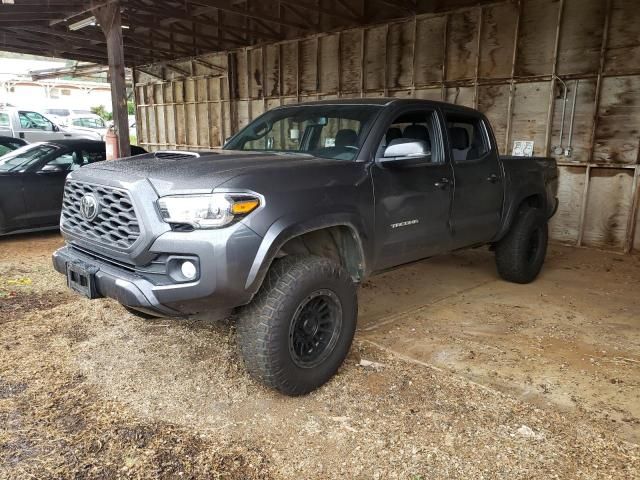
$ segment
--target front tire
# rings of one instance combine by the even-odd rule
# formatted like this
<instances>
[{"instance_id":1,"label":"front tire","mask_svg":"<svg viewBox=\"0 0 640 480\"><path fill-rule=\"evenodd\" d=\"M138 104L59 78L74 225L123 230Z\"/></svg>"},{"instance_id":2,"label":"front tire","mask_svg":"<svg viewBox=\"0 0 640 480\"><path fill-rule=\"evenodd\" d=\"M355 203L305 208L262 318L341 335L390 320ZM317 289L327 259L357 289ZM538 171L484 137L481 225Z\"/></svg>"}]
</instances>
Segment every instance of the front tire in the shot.
<instances>
[{"instance_id":1,"label":"front tire","mask_svg":"<svg viewBox=\"0 0 640 480\"><path fill-rule=\"evenodd\" d=\"M536 208L526 208L520 212L514 221L510 231L496 246L496 264L499 275L504 279L511 282L523 284L530 283L538 276L545 259L548 241L548 230L547 219L542 211Z\"/></svg>"},{"instance_id":2,"label":"front tire","mask_svg":"<svg viewBox=\"0 0 640 480\"><path fill-rule=\"evenodd\" d=\"M252 303L241 312L237 322L238 342L247 369L254 378L287 395L303 395L323 385L336 373L349 351L355 330L357 317L357 302L356 287L348 273L339 265L326 258L313 256L295 257L287 256L274 262L269 271L260 291Z\"/></svg>"}]
</instances>

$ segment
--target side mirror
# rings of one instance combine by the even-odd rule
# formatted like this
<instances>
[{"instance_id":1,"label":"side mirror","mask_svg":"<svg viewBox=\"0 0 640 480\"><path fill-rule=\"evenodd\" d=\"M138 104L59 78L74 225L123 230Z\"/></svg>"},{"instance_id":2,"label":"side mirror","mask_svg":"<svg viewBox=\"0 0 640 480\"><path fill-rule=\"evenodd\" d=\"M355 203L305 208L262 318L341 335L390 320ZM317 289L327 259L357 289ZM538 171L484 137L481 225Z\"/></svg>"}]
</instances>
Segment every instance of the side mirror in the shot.
<instances>
[{"instance_id":1,"label":"side mirror","mask_svg":"<svg viewBox=\"0 0 640 480\"><path fill-rule=\"evenodd\" d=\"M65 170L62 166L58 165L45 165L42 169L37 172L38 173L53 173L65 171Z\"/></svg>"},{"instance_id":2,"label":"side mirror","mask_svg":"<svg viewBox=\"0 0 640 480\"><path fill-rule=\"evenodd\" d=\"M60 131L60 127L58 125L54 124L52 124L52 131L54 132L58 132Z\"/></svg>"},{"instance_id":3,"label":"side mirror","mask_svg":"<svg viewBox=\"0 0 640 480\"><path fill-rule=\"evenodd\" d=\"M426 165L432 162L432 153L426 142L420 140L399 138L391 141L385 150L382 158L378 159L378 163L382 166L387 167L398 166L396 167Z\"/></svg>"}]
</instances>

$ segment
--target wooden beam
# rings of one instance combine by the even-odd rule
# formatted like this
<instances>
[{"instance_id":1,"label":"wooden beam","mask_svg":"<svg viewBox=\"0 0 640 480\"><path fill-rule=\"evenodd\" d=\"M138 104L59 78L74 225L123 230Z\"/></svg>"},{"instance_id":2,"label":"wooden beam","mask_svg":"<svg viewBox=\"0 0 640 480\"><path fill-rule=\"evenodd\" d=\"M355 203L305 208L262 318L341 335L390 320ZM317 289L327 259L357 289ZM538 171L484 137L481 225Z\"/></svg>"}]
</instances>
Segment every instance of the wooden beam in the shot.
<instances>
[{"instance_id":1,"label":"wooden beam","mask_svg":"<svg viewBox=\"0 0 640 480\"><path fill-rule=\"evenodd\" d=\"M93 13L97 18L106 38L112 99L113 118L118 138L118 148L120 157L129 157L131 152L130 145L126 88L124 54L120 9L119 2L93 8Z\"/></svg>"},{"instance_id":2,"label":"wooden beam","mask_svg":"<svg viewBox=\"0 0 640 480\"><path fill-rule=\"evenodd\" d=\"M339 19L345 19L357 22L359 22L363 19L360 16L356 15L354 11L350 9L350 5L342 1L337 2L345 9L349 9L348 13L344 12L339 12L332 9L326 9L319 5L315 6L298 0L279 0L281 4L300 8L309 11L319 13Z\"/></svg>"},{"instance_id":3,"label":"wooden beam","mask_svg":"<svg viewBox=\"0 0 640 480\"><path fill-rule=\"evenodd\" d=\"M308 26L282 19L272 15L261 12L257 12L250 10L244 10L234 5L232 1L228 0L190 0L190 4L196 4L217 9L225 12L232 13L237 15L264 21L291 28L303 30L308 30Z\"/></svg>"}]
</instances>

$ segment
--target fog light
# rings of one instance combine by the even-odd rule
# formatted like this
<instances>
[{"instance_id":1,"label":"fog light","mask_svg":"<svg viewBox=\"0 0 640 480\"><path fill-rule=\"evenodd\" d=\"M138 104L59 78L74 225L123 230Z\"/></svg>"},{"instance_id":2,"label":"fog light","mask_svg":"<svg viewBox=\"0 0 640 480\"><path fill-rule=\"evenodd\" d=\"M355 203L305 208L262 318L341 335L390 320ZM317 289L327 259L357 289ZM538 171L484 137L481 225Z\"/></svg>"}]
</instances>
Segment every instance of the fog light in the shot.
<instances>
[{"instance_id":1,"label":"fog light","mask_svg":"<svg viewBox=\"0 0 640 480\"><path fill-rule=\"evenodd\" d=\"M193 262L189 261L184 261L181 265L181 272L184 276L185 278L190 280L194 279L197 275L197 270L196 266Z\"/></svg>"}]
</instances>

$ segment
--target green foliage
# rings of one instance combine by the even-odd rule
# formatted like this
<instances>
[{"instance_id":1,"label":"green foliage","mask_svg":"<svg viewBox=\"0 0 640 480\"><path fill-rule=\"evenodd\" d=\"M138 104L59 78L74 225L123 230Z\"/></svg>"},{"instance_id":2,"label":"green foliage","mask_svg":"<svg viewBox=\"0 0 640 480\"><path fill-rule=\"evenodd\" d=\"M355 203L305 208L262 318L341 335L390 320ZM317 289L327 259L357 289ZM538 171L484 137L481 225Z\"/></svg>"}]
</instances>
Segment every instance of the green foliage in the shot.
<instances>
[{"instance_id":1,"label":"green foliage","mask_svg":"<svg viewBox=\"0 0 640 480\"><path fill-rule=\"evenodd\" d=\"M113 119L112 113L108 112L105 107L104 105L99 105L97 106L91 107L91 112L102 117L105 121L109 121Z\"/></svg>"},{"instance_id":2,"label":"green foliage","mask_svg":"<svg viewBox=\"0 0 640 480\"><path fill-rule=\"evenodd\" d=\"M127 103L128 115L135 115L136 111L136 107L134 101L130 100Z\"/></svg>"}]
</instances>

